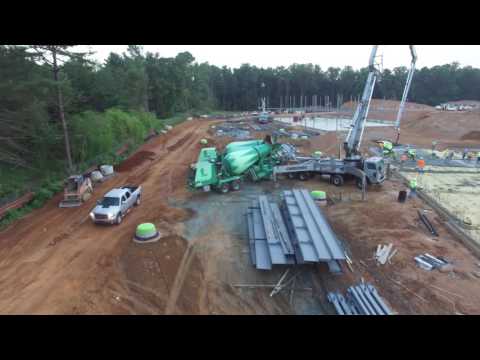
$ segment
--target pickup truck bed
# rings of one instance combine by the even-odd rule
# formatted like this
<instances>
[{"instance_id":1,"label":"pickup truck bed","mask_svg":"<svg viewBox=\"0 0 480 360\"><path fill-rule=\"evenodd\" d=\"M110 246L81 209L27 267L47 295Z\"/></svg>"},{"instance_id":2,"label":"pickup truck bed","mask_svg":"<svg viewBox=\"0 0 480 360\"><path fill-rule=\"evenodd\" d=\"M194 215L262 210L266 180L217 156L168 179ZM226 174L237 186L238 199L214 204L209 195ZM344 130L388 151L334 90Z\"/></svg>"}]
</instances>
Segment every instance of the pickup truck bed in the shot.
<instances>
[{"instance_id":1,"label":"pickup truck bed","mask_svg":"<svg viewBox=\"0 0 480 360\"><path fill-rule=\"evenodd\" d=\"M120 189L126 189L130 190L131 193L133 193L140 187L138 186L124 186Z\"/></svg>"}]
</instances>

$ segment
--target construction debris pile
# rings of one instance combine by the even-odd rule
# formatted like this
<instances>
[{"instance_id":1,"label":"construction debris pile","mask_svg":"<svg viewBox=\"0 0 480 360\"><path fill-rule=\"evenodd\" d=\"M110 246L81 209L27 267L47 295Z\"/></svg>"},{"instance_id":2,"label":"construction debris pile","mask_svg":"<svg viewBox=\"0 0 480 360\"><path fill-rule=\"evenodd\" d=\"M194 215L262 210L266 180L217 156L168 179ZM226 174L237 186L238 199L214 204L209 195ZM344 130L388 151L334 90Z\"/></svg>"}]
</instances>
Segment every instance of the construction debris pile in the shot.
<instances>
[{"instance_id":1,"label":"construction debris pile","mask_svg":"<svg viewBox=\"0 0 480 360\"><path fill-rule=\"evenodd\" d=\"M211 126L211 130L215 136L227 136L239 139L247 139L251 137L251 132L268 132L274 136L295 139L308 139L311 137L317 136L321 133L307 129L299 130L286 128L285 124L273 122L274 123L257 123L241 121L229 121L220 124Z\"/></svg>"},{"instance_id":2,"label":"construction debris pile","mask_svg":"<svg viewBox=\"0 0 480 360\"><path fill-rule=\"evenodd\" d=\"M332 229L323 213L315 203L309 192L305 189L284 190L282 202L280 207L274 202L270 202L266 196L261 195L252 204L247 213L247 219L250 250L252 263L257 269L266 270L271 270L273 265L301 264L310 263L326 262L331 272L336 273L342 272L338 261L346 259L345 253L336 235Z\"/></svg>"},{"instance_id":3,"label":"construction debris pile","mask_svg":"<svg viewBox=\"0 0 480 360\"><path fill-rule=\"evenodd\" d=\"M392 315L392 312L379 295L375 287L370 284L363 282L355 286L351 286L347 289L347 293L345 297L339 292L332 292L328 293L327 298L333 305L338 315Z\"/></svg>"},{"instance_id":4,"label":"construction debris pile","mask_svg":"<svg viewBox=\"0 0 480 360\"><path fill-rule=\"evenodd\" d=\"M440 257L436 257L431 255L427 253L425 253L425 254L417 256L414 258L417 265L421 268L425 270L430 271L435 269L439 269L441 271L446 271L452 268L451 264L445 259Z\"/></svg>"},{"instance_id":5,"label":"construction debris pile","mask_svg":"<svg viewBox=\"0 0 480 360\"><path fill-rule=\"evenodd\" d=\"M393 249L393 244L390 243L389 245L378 245L376 251L374 255L374 257L378 264L383 265L384 265L388 262L390 265L392 257L397 253L397 249Z\"/></svg>"},{"instance_id":6,"label":"construction debris pile","mask_svg":"<svg viewBox=\"0 0 480 360\"><path fill-rule=\"evenodd\" d=\"M215 130L215 136L227 136L240 139L246 139L250 138L250 127L246 124L242 122L238 123L231 122L233 123L224 123L220 125L215 126L214 124L211 129Z\"/></svg>"}]
</instances>

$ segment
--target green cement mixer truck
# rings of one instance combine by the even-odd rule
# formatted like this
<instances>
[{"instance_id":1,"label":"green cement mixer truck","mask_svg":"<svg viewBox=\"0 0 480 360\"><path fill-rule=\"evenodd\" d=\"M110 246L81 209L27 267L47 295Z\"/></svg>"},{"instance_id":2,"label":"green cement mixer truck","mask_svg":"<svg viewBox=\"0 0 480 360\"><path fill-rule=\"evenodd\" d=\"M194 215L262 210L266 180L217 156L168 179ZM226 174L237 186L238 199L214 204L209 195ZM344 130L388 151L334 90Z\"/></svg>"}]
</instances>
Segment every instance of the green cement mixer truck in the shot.
<instances>
[{"instance_id":1,"label":"green cement mixer truck","mask_svg":"<svg viewBox=\"0 0 480 360\"><path fill-rule=\"evenodd\" d=\"M191 188L205 191L216 190L222 193L226 193L232 190L239 190L241 181L247 179L254 181L258 181L264 179L271 179L274 166L282 163L294 150L292 146L288 144L278 144L272 143L271 138L268 137L264 140L256 140L233 142L227 145L223 154L219 154L215 148L211 147L207 148L203 148L200 152L197 163L191 166L192 171L189 178L189 184Z\"/></svg>"}]
</instances>

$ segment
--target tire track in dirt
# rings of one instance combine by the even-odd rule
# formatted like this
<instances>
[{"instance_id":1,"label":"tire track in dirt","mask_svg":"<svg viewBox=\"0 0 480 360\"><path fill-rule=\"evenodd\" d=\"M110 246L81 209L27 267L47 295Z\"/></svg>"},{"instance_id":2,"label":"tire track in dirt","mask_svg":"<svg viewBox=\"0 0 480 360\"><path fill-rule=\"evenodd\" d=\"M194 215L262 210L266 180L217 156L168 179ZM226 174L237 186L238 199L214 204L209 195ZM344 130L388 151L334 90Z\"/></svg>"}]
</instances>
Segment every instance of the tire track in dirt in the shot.
<instances>
[{"instance_id":1,"label":"tire track in dirt","mask_svg":"<svg viewBox=\"0 0 480 360\"><path fill-rule=\"evenodd\" d=\"M194 257L194 244L189 243L180 264L172 285L167 302L165 310L165 314L168 315L174 314L176 307L177 301L182 290L184 282L189 270L192 261Z\"/></svg>"}]
</instances>

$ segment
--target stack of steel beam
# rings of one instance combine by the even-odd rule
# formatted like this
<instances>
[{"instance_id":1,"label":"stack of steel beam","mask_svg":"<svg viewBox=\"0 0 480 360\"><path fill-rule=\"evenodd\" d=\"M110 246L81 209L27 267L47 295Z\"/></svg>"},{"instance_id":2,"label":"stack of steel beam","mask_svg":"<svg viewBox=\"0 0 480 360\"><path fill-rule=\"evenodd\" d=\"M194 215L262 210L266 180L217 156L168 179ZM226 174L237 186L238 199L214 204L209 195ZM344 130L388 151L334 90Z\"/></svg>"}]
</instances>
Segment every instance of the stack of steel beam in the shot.
<instances>
[{"instance_id":1,"label":"stack of steel beam","mask_svg":"<svg viewBox=\"0 0 480 360\"><path fill-rule=\"evenodd\" d=\"M345 260L345 253L339 241L319 207L315 203L309 191L305 189L295 189L283 192L283 202L281 211L276 203L269 202L266 196L260 196L254 201L247 214L247 218L250 249L252 262L257 269L270 270L275 264L297 264L326 262L332 272L341 272L338 260Z\"/></svg>"},{"instance_id":2,"label":"stack of steel beam","mask_svg":"<svg viewBox=\"0 0 480 360\"><path fill-rule=\"evenodd\" d=\"M392 315L392 311L385 303L378 293L375 287L370 284L361 283L350 287L347 290L346 298L342 296L339 292L330 292L327 296L328 300L334 305L337 314L342 315Z\"/></svg>"},{"instance_id":3,"label":"stack of steel beam","mask_svg":"<svg viewBox=\"0 0 480 360\"><path fill-rule=\"evenodd\" d=\"M257 269L266 270L272 270L272 265L285 264L295 264L294 251L289 235L277 204L269 202L266 196L262 195L257 198L259 199L254 201L247 214L247 219L250 245L251 259Z\"/></svg>"},{"instance_id":4,"label":"stack of steel beam","mask_svg":"<svg viewBox=\"0 0 480 360\"><path fill-rule=\"evenodd\" d=\"M305 189L294 189L283 192L284 202L283 208L286 220L287 227L289 228L295 248L296 259L298 263L327 262L332 272L341 271L336 261L341 260L345 260L345 253L336 235L321 210L315 203L309 191Z\"/></svg>"}]
</instances>

